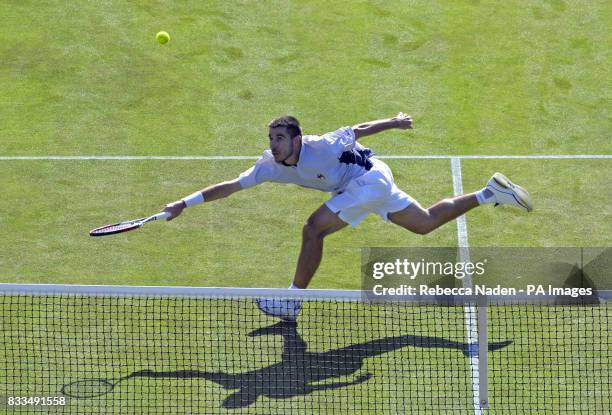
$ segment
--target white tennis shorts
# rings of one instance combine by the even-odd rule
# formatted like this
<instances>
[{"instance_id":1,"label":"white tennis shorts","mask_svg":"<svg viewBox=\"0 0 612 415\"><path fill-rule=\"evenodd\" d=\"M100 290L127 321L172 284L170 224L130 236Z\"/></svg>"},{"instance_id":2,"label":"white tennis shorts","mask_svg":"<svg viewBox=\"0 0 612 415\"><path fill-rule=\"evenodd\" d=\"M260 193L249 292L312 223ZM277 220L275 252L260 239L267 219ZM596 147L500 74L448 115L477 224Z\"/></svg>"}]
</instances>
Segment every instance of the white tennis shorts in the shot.
<instances>
[{"instance_id":1,"label":"white tennis shorts","mask_svg":"<svg viewBox=\"0 0 612 415\"><path fill-rule=\"evenodd\" d=\"M373 167L362 176L352 179L345 188L337 192L325 203L328 208L338 215L340 219L354 227L358 225L369 213L378 214L384 221L388 221L388 213L396 212L406 208L414 201L411 197L396 186L390 169L384 162L372 157Z\"/></svg>"}]
</instances>

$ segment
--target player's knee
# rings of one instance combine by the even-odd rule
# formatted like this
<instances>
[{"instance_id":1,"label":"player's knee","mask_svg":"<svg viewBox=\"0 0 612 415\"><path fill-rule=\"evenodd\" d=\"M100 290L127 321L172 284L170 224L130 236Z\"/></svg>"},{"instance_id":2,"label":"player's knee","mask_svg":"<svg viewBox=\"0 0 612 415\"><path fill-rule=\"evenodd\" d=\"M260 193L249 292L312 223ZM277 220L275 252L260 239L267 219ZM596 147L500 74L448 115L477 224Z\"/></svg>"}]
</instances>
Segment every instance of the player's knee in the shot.
<instances>
[{"instance_id":1,"label":"player's knee","mask_svg":"<svg viewBox=\"0 0 612 415\"><path fill-rule=\"evenodd\" d=\"M319 239L324 237L324 230L318 223L315 219L309 218L303 227L302 234L304 239Z\"/></svg>"},{"instance_id":2,"label":"player's knee","mask_svg":"<svg viewBox=\"0 0 612 415\"><path fill-rule=\"evenodd\" d=\"M425 235L430 233L436 229L437 229L439 225L438 220L428 209L427 211L428 215L424 217L422 221L419 222L419 228L417 233L421 235Z\"/></svg>"}]
</instances>

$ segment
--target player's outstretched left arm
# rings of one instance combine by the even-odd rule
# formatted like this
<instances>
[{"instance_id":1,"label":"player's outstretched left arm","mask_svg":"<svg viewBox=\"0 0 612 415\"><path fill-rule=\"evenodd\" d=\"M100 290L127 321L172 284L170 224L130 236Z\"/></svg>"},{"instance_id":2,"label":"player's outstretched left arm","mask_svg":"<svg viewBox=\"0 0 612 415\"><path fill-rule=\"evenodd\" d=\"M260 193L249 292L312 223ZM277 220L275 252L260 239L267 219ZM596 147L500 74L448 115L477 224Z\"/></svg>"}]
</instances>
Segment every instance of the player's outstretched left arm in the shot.
<instances>
[{"instance_id":1,"label":"player's outstretched left arm","mask_svg":"<svg viewBox=\"0 0 612 415\"><path fill-rule=\"evenodd\" d=\"M356 140L362 137L371 135L390 129L412 129L412 117L400 111L395 117L391 118L372 121L355 125L352 128L355 134L355 138Z\"/></svg>"}]
</instances>

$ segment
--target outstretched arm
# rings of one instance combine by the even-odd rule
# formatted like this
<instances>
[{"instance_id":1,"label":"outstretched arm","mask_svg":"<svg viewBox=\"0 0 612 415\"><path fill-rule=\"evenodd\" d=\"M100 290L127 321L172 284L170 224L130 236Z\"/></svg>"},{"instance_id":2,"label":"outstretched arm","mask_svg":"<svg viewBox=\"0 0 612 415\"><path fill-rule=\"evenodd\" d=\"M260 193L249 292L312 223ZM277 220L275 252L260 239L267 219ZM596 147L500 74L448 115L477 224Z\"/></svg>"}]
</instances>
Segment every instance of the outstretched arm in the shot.
<instances>
[{"instance_id":1,"label":"outstretched arm","mask_svg":"<svg viewBox=\"0 0 612 415\"><path fill-rule=\"evenodd\" d=\"M200 191L180 200L168 204L163 210L164 211L169 213L170 215L167 220L172 220L181 214L184 208L188 207L188 203L190 205L203 202L208 202L227 197L236 192L242 189L238 179L233 180L220 183L205 188Z\"/></svg>"},{"instance_id":2,"label":"outstretched arm","mask_svg":"<svg viewBox=\"0 0 612 415\"><path fill-rule=\"evenodd\" d=\"M400 111L395 117L386 119L377 120L355 125L352 128L355 134L355 139L357 140L362 137L375 134L386 130L395 128L402 129L412 129L412 117Z\"/></svg>"}]
</instances>

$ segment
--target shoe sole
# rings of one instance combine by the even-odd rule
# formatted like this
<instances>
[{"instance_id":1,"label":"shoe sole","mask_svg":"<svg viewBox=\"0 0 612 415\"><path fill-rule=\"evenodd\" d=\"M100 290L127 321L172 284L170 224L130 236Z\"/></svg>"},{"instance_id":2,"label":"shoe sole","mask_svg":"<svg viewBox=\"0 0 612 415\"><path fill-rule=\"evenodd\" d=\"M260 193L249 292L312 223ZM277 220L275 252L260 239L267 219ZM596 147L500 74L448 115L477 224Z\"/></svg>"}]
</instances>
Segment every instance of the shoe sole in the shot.
<instances>
[{"instance_id":1,"label":"shoe sole","mask_svg":"<svg viewBox=\"0 0 612 415\"><path fill-rule=\"evenodd\" d=\"M263 308L263 307L260 303L260 299L256 299L255 301L256 305L261 312L268 316L278 318L285 322L295 322L297 318L293 318L286 316L282 316L274 313Z\"/></svg>"},{"instance_id":2,"label":"shoe sole","mask_svg":"<svg viewBox=\"0 0 612 415\"><path fill-rule=\"evenodd\" d=\"M512 195L519 205L529 212L533 210L533 206L530 194L527 190L509 180L507 177L500 173L496 173L493 175L493 179L497 185L504 189L508 190Z\"/></svg>"}]
</instances>

